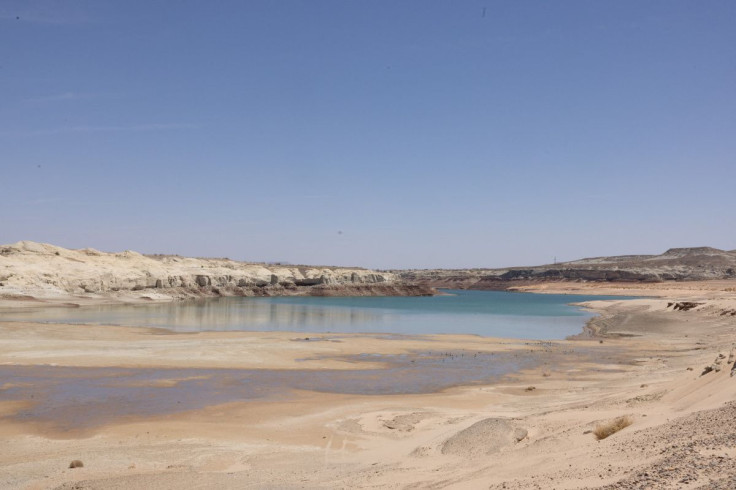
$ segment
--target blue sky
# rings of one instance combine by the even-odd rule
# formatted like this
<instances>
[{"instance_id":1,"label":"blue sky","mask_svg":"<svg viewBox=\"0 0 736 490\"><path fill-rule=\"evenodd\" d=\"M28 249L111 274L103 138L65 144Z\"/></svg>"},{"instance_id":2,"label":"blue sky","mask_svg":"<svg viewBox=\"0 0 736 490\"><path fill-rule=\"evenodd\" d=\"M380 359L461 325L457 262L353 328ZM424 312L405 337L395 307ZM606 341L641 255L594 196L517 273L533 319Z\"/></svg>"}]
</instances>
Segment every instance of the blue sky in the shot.
<instances>
[{"instance_id":1,"label":"blue sky","mask_svg":"<svg viewBox=\"0 0 736 490\"><path fill-rule=\"evenodd\" d=\"M378 267L488 267L535 264L598 255L659 252L678 246L736 247L736 1L598 1L395 1L41 2L0 2L0 244L26 239L65 246L257 260Z\"/></svg>"}]
</instances>

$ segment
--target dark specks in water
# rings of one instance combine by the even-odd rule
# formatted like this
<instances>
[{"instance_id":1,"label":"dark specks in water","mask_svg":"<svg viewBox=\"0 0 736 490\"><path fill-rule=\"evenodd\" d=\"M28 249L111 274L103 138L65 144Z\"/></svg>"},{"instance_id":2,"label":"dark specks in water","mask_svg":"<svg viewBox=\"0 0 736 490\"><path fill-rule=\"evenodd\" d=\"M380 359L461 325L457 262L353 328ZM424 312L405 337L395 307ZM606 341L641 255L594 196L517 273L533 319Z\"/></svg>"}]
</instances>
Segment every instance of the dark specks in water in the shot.
<instances>
[{"instance_id":1,"label":"dark specks in water","mask_svg":"<svg viewBox=\"0 0 736 490\"><path fill-rule=\"evenodd\" d=\"M332 342L339 343L344 341L335 338L323 337L300 337L298 338L291 339L292 341L301 342Z\"/></svg>"}]
</instances>

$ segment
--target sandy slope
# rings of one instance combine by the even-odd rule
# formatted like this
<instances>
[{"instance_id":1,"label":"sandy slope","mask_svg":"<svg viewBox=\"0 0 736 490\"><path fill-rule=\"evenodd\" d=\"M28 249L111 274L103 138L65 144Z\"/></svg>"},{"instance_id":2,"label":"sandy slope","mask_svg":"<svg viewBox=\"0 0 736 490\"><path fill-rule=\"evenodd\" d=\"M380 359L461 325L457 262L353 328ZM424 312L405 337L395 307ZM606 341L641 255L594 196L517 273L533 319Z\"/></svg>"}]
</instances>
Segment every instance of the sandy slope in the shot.
<instances>
[{"instance_id":1,"label":"sandy slope","mask_svg":"<svg viewBox=\"0 0 736 490\"><path fill-rule=\"evenodd\" d=\"M459 387L432 394L380 396L298 392L285 401L232 402L180 413L117 421L86 431L60 432L33 420L4 419L1 426L0 487L8 488L402 488L734 488L734 401L736 378L730 378L729 353L735 341L736 297L732 284L706 285L685 288L642 290L660 298L590 303L601 315L591 327L604 337L541 344L457 336L415 337L342 336L339 342L299 342L283 334L221 333L169 335L155 330L54 325L0 324L0 364L104 366L186 366L193 362L203 367L304 369L303 357L311 368L354 369L359 366L343 359L355 353L400 353L426 349L510 351L543 360L538 366L488 385ZM632 417L633 425L600 442L589 432L599 423L624 415ZM10 417L21 408L22 402L0 402L0 413ZM674 310L668 303L691 300L704 303L688 311ZM723 353L722 370L700 376L703 368L712 364L718 353ZM82 459L85 468L66 469L71 459ZM558 285L568 292L581 292L579 285Z\"/></svg>"}]
</instances>

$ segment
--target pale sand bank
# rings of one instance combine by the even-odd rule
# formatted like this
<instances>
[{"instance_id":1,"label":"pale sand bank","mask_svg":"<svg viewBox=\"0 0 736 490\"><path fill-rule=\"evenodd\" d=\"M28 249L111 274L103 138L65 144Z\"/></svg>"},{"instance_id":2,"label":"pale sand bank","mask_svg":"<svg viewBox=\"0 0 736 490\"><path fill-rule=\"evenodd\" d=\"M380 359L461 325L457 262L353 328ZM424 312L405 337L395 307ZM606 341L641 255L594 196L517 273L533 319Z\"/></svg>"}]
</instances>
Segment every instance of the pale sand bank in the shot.
<instances>
[{"instance_id":1,"label":"pale sand bank","mask_svg":"<svg viewBox=\"0 0 736 490\"><path fill-rule=\"evenodd\" d=\"M603 338L544 343L462 336L403 337L352 335L315 335L321 341L301 341L292 333L224 333L172 334L161 330L67 325L0 324L0 365L141 368L208 368L302 370L382 368L382 362L346 360L362 353L403 354L428 350L502 352L541 356L540 364L487 385L454 387L438 393L389 395L300 392L290 393L289 400L234 402L136 420L113 421L89 431L63 433L37 420L13 419L31 400L0 402L1 425L0 488L224 488L597 488L621 481L620 488L680 488L717 487L716 480L733 476L734 450L733 407L724 404L736 396L736 379L729 376L728 354L735 339L736 316L724 313L736 309L736 295L731 284L693 284L690 290L680 284L642 288L634 294L661 298L588 303L603 315L594 324ZM632 417L633 425L599 443L590 432L598 423L624 415ZM699 376L719 352L725 354L722 371ZM692 300L705 303L689 311L674 311L667 303ZM567 292L591 293L587 285L556 284ZM153 388L165 390L179 379L153 382ZM84 468L67 469L73 458L83 460ZM504 420L474 425L492 417Z\"/></svg>"}]
</instances>

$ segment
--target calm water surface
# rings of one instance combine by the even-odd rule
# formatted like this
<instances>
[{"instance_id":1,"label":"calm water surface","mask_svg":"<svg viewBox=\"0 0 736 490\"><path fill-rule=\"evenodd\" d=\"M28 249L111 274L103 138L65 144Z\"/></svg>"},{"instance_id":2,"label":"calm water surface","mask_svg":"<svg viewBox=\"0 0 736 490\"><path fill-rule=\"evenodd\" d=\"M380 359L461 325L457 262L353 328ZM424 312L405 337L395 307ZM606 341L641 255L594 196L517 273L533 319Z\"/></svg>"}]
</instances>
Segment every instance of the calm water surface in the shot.
<instances>
[{"instance_id":1,"label":"calm water surface","mask_svg":"<svg viewBox=\"0 0 736 490\"><path fill-rule=\"evenodd\" d=\"M261 400L291 400L295 390L370 395L395 395L433 392L454 386L490 383L510 373L556 359L560 352L551 346L534 352L414 351L398 355L363 354L345 359L356 362L366 360L383 362L382 368L346 370L326 369L319 370L219 369L93 368L46 366L0 365L0 401L24 401L23 407L6 418L22 422L38 423L59 431L87 430L119 420L141 418L198 409L215 404ZM332 298L305 297L255 298L220 298L196 301L134 306L120 305L74 308L46 308L34 310L0 312L0 320L8 320L163 327L178 331L232 330L314 332L364 332L404 334L459 333L518 338L555 339L579 332L590 314L568 304L602 297L473 291L449 291L450 295L433 297L386 297ZM562 355L581 357L593 361L606 357L568 348Z\"/></svg>"},{"instance_id":2,"label":"calm water surface","mask_svg":"<svg viewBox=\"0 0 736 490\"><path fill-rule=\"evenodd\" d=\"M420 334L436 334L457 333L516 338L543 339L560 339L580 332L590 313L569 304L596 299L623 299L619 297L532 294L489 291L470 291L450 290L448 295L429 297L299 297L249 298L233 297L147 305L114 305L72 308L50 308L0 313L0 320L162 327L176 331L273 331Z\"/></svg>"}]
</instances>

